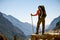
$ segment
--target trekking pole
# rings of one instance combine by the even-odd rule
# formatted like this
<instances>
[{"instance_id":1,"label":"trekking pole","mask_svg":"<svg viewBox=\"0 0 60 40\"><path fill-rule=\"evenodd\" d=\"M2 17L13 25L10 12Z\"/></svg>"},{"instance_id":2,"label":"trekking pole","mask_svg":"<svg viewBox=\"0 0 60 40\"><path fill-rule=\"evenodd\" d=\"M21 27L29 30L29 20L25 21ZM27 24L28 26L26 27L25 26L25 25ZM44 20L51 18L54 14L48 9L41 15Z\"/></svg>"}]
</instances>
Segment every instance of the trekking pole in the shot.
<instances>
[{"instance_id":1,"label":"trekking pole","mask_svg":"<svg viewBox=\"0 0 60 40\"><path fill-rule=\"evenodd\" d=\"M31 17L32 26L33 34L34 32L33 21L32 15Z\"/></svg>"}]
</instances>

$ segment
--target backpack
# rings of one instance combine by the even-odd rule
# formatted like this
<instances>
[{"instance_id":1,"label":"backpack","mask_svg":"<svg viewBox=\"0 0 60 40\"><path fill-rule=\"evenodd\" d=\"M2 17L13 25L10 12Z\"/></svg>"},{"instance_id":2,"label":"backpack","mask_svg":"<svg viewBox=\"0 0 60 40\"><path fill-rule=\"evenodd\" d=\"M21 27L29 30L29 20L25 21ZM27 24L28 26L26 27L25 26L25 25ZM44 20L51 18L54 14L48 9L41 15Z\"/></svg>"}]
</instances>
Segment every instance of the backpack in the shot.
<instances>
[{"instance_id":1,"label":"backpack","mask_svg":"<svg viewBox=\"0 0 60 40\"><path fill-rule=\"evenodd\" d=\"M39 15L42 17L46 18L47 15L45 10L44 6L41 6L41 11L43 12Z\"/></svg>"}]
</instances>

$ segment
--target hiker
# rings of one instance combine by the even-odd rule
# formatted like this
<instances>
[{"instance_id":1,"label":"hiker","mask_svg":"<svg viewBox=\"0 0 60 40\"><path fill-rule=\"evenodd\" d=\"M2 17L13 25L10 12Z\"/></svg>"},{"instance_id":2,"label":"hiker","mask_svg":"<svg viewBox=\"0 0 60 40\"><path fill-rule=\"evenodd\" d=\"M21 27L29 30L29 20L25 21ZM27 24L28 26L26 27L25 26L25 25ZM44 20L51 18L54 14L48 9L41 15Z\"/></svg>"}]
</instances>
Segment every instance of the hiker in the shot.
<instances>
[{"instance_id":1,"label":"hiker","mask_svg":"<svg viewBox=\"0 0 60 40\"><path fill-rule=\"evenodd\" d=\"M40 33L39 32L39 27L42 21L42 34L44 34L45 24L46 13L45 8L42 4L41 6L38 6L38 10L37 10L36 14L31 14L31 16L37 16L38 14L38 20L36 30L36 34Z\"/></svg>"}]
</instances>

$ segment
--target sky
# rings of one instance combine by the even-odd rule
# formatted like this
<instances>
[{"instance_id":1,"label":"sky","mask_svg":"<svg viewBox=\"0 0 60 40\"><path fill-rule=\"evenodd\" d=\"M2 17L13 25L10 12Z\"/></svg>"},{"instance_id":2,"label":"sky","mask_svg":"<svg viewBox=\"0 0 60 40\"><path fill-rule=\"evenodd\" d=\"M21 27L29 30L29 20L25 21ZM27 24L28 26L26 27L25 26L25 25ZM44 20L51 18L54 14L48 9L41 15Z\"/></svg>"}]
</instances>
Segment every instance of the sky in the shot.
<instances>
[{"instance_id":1,"label":"sky","mask_svg":"<svg viewBox=\"0 0 60 40\"><path fill-rule=\"evenodd\" d=\"M33 13L31 14L35 14L37 10L39 5L44 5L45 7L46 12L47 14L46 21L46 25L48 25L52 22L50 21L53 21L53 19L59 16L60 16L60 0L0 0L0 12L1 12L7 15L11 15L16 18L20 21L23 22L27 22L31 24L31 15L29 14ZM33 16L33 25L36 25L38 19L37 16Z\"/></svg>"}]
</instances>

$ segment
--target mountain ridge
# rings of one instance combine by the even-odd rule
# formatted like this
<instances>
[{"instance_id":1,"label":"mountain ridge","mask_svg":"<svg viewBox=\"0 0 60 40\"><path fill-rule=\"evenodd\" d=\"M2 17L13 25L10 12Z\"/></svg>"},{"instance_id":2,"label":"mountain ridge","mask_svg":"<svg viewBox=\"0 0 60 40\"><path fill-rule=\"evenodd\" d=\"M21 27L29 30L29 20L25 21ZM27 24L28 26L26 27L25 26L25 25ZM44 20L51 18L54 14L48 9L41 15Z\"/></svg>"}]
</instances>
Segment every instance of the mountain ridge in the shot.
<instances>
[{"instance_id":1,"label":"mountain ridge","mask_svg":"<svg viewBox=\"0 0 60 40\"><path fill-rule=\"evenodd\" d=\"M53 20L49 26L47 30L48 30L48 31L53 29L56 25L56 23L60 21L60 16L59 16L54 19Z\"/></svg>"},{"instance_id":2,"label":"mountain ridge","mask_svg":"<svg viewBox=\"0 0 60 40\"><path fill-rule=\"evenodd\" d=\"M29 35L31 35L33 33L32 30L32 25L26 22L25 23L20 21L14 17L10 15L7 15L3 13L3 16L7 19L15 26L22 30L24 33L24 34ZM35 28L34 26L34 30L35 32ZM28 30L28 31L27 32L27 30Z\"/></svg>"},{"instance_id":3,"label":"mountain ridge","mask_svg":"<svg viewBox=\"0 0 60 40\"><path fill-rule=\"evenodd\" d=\"M5 18L1 12L0 13L0 33L1 33L10 40L11 40L15 39L12 37L15 35L20 38L22 39L20 40L24 40L25 35L24 32L21 32L23 31L13 25L9 20ZM20 36L19 37L19 35L20 35Z\"/></svg>"}]
</instances>

